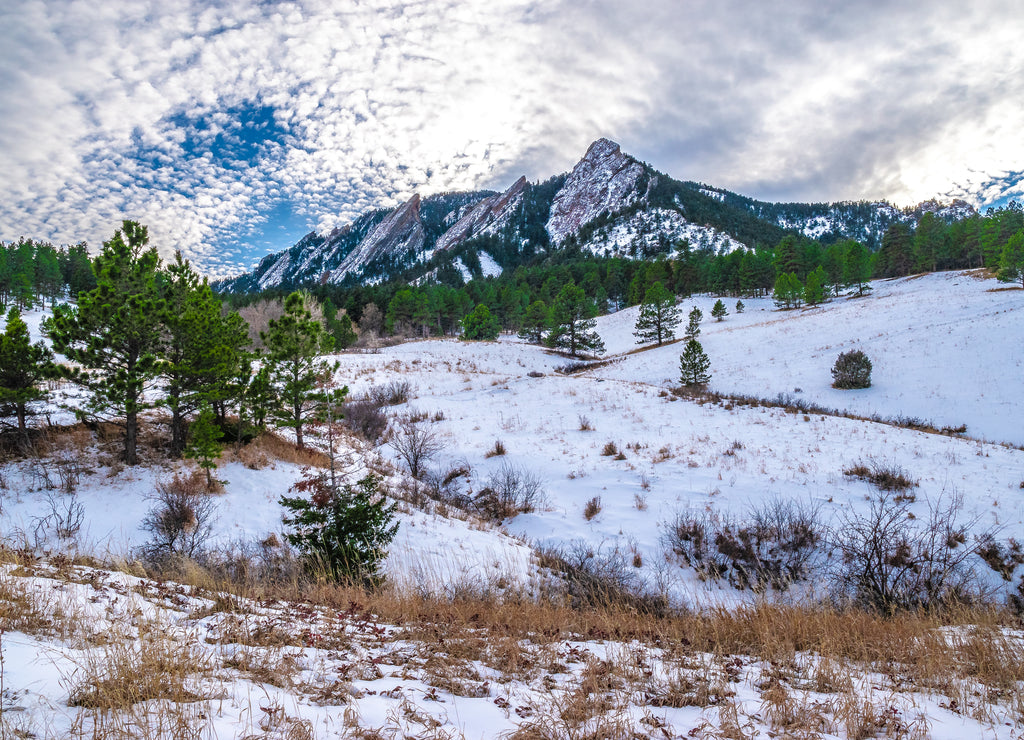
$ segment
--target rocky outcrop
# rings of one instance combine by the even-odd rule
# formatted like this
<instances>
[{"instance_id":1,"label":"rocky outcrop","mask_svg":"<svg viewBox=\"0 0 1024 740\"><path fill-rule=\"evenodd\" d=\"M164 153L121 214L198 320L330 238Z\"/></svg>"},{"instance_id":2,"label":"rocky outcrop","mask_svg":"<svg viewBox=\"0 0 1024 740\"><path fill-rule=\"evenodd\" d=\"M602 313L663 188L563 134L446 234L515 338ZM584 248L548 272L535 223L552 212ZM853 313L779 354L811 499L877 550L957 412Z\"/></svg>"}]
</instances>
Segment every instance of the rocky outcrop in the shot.
<instances>
[{"instance_id":1,"label":"rocky outcrop","mask_svg":"<svg viewBox=\"0 0 1024 740\"><path fill-rule=\"evenodd\" d=\"M435 252L443 252L473 237L494 233L507 223L509 218L520 204L526 187L527 181L524 175L503 193L482 199L468 209L437 241L435 245Z\"/></svg>"},{"instance_id":2,"label":"rocky outcrop","mask_svg":"<svg viewBox=\"0 0 1024 740\"><path fill-rule=\"evenodd\" d=\"M636 185L644 171L644 166L629 156L622 153L618 144L603 138L592 143L583 158L577 163L553 201L546 229L553 244L559 244L585 224L606 211L615 211L631 203L637 198Z\"/></svg>"},{"instance_id":3,"label":"rocky outcrop","mask_svg":"<svg viewBox=\"0 0 1024 740\"><path fill-rule=\"evenodd\" d=\"M351 273L356 275L369 264L378 259L405 254L409 252L417 253L423 250L425 242L425 234L420 217L420 196L417 194L389 215L374 228L341 262L327 277L327 282L338 283Z\"/></svg>"}]
</instances>

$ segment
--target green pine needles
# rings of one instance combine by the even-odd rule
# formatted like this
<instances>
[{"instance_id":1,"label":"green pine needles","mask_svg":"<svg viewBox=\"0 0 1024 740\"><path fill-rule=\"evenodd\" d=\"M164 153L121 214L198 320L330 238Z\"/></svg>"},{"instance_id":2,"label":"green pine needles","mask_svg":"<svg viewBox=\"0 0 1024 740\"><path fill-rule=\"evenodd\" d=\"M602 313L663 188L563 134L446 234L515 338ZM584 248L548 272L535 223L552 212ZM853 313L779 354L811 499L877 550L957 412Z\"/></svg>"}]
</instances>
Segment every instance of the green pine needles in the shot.
<instances>
[{"instance_id":1,"label":"green pine needles","mask_svg":"<svg viewBox=\"0 0 1024 740\"><path fill-rule=\"evenodd\" d=\"M681 384L688 387L693 387L705 385L710 381L710 375L708 371L710 367L710 361L701 344L695 339L689 339L680 358Z\"/></svg>"},{"instance_id":2,"label":"green pine needles","mask_svg":"<svg viewBox=\"0 0 1024 740\"><path fill-rule=\"evenodd\" d=\"M195 460L201 469L205 471L208 492L213 490L215 482L212 476L212 472L216 467L222 452L221 440L223 436L223 432L216 422L215 415L210 405L203 404L197 417L192 424L190 440L183 453L186 458Z\"/></svg>"},{"instance_id":3,"label":"green pine needles","mask_svg":"<svg viewBox=\"0 0 1024 740\"><path fill-rule=\"evenodd\" d=\"M655 341L659 347L664 341L668 341L674 338L674 330L680 321L679 311L675 304L675 297L659 282L655 282L646 292L640 308L634 332L638 344Z\"/></svg>"},{"instance_id":4,"label":"green pine needles","mask_svg":"<svg viewBox=\"0 0 1024 740\"><path fill-rule=\"evenodd\" d=\"M286 536L289 542L301 552L310 571L336 581L352 582L370 586L380 584L379 565L386 555L386 550L398 531L398 523L393 521L397 502L388 503L379 489L380 477L369 474L354 486L333 484L327 473L309 474L290 489L306 496L282 497L279 502L291 513L284 517L284 524L292 529Z\"/></svg>"}]
</instances>

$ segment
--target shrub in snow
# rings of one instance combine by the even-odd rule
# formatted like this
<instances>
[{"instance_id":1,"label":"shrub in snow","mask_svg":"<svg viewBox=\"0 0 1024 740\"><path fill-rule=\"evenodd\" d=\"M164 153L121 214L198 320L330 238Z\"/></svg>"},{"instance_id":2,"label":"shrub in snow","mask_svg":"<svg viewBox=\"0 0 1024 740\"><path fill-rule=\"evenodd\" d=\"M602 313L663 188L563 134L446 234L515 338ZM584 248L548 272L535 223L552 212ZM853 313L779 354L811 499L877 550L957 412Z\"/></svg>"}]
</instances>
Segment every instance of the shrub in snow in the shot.
<instances>
[{"instance_id":1,"label":"shrub in snow","mask_svg":"<svg viewBox=\"0 0 1024 740\"><path fill-rule=\"evenodd\" d=\"M379 476L369 475L354 485L339 485L326 473L309 474L290 489L309 496L290 497L284 496L279 501L291 514L282 520L291 530L286 536L289 542L301 552L309 569L316 575L324 575L333 580L358 582L369 585L379 583L378 566L398 529L398 522L392 522L397 503L389 503L378 489Z\"/></svg>"},{"instance_id":2,"label":"shrub in snow","mask_svg":"<svg viewBox=\"0 0 1024 740\"><path fill-rule=\"evenodd\" d=\"M665 545L699 573L702 578L727 578L737 588L763 591L769 587L783 592L793 583L808 579L819 558L826 531L819 518L817 509L779 500L775 500L755 509L747 520L714 517L705 512L680 512L666 528Z\"/></svg>"},{"instance_id":3,"label":"shrub in snow","mask_svg":"<svg viewBox=\"0 0 1024 740\"><path fill-rule=\"evenodd\" d=\"M349 400L344 407L344 424L352 431L360 435L368 441L375 443L381 438L387 428L388 420L387 416L376 402L368 398Z\"/></svg>"},{"instance_id":4,"label":"shrub in snow","mask_svg":"<svg viewBox=\"0 0 1024 740\"><path fill-rule=\"evenodd\" d=\"M535 510L543 494L541 481L538 476L526 469L506 462L496 471L490 475L484 488L475 495L474 504L479 512L490 519L499 520Z\"/></svg>"},{"instance_id":5,"label":"shrub in snow","mask_svg":"<svg viewBox=\"0 0 1024 740\"><path fill-rule=\"evenodd\" d=\"M389 443L405 464L411 476L418 480L424 472L424 465L445 447L445 442L437 432L419 424L411 418L406 418L401 421L393 432Z\"/></svg>"},{"instance_id":6,"label":"shrub in snow","mask_svg":"<svg viewBox=\"0 0 1024 740\"><path fill-rule=\"evenodd\" d=\"M967 544L967 536L978 520L961 521L963 498L958 494L931 505L927 521L910 518L909 500L884 493L872 501L866 513L853 511L845 515L832 533L832 543L839 556L837 569L831 580L834 593L861 606L887 613L915 609L924 609L976 600L984 594L974 567L980 548ZM991 539L991 531L977 535L978 543Z\"/></svg>"},{"instance_id":7,"label":"shrub in snow","mask_svg":"<svg viewBox=\"0 0 1024 740\"><path fill-rule=\"evenodd\" d=\"M205 474L200 470L188 476L176 475L169 481L157 483L154 498L155 504L143 520L141 528L150 534L150 539L142 548L144 557L158 562L172 556L193 558L201 551L211 534L215 517L216 501L204 491L206 486Z\"/></svg>"},{"instance_id":8,"label":"shrub in snow","mask_svg":"<svg viewBox=\"0 0 1024 740\"><path fill-rule=\"evenodd\" d=\"M859 350L850 350L839 355L831 371L833 379L833 387L840 389L859 389L871 387L871 379L872 363L865 353Z\"/></svg>"}]
</instances>

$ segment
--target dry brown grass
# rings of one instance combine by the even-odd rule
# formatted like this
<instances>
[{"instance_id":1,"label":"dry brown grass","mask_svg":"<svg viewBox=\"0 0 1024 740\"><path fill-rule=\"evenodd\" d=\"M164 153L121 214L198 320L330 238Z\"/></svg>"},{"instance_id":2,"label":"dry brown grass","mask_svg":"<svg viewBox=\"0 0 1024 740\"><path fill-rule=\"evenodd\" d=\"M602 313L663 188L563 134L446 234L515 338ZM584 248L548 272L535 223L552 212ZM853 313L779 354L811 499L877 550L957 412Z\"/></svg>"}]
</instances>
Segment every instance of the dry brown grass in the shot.
<instances>
[{"instance_id":1,"label":"dry brown grass","mask_svg":"<svg viewBox=\"0 0 1024 740\"><path fill-rule=\"evenodd\" d=\"M135 635L124 635L119 639L109 639L96 649L84 652L76 661L78 671L70 677L69 705L98 710L124 709L153 699L164 699L176 703L191 703L203 698L188 687L211 668L208 657L199 647L195 635L175 634L166 624L141 622Z\"/></svg>"},{"instance_id":2,"label":"dry brown grass","mask_svg":"<svg viewBox=\"0 0 1024 740\"><path fill-rule=\"evenodd\" d=\"M267 465L271 461L279 461L298 465L323 468L329 466L329 460L327 455L315 449L308 447L300 449L293 443L272 432L265 432L235 453L237 459L251 469L258 469Z\"/></svg>"}]
</instances>

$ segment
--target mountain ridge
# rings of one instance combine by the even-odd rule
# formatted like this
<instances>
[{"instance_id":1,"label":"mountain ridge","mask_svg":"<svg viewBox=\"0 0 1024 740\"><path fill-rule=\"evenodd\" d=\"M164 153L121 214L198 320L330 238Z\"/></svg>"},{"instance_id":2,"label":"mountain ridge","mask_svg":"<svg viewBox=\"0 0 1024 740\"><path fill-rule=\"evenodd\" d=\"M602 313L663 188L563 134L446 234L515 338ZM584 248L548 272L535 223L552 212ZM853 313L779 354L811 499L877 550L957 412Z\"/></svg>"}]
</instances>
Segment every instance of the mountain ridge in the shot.
<instances>
[{"instance_id":1,"label":"mountain ridge","mask_svg":"<svg viewBox=\"0 0 1024 740\"><path fill-rule=\"evenodd\" d=\"M213 283L221 292L246 292L329 283L347 285L376 283L401 276L427 279L441 267L465 264L458 255L470 249L506 268L543 253L571 247L596 256L618 256L641 259L669 253L683 240L693 248L721 252L761 245L774 246L787 232L826 242L853 238L877 250L884 231L895 222L914 223L927 211L950 222L976 213L963 200L944 205L933 200L905 210L884 201L844 201L833 203L770 203L702 183L678 180L622 151L617 142L601 137L592 143L570 172L533 184L523 175L502 193L486 190L422 196L417 193L395 208L374 210L327 234L309 233L289 249L263 258L250 272Z\"/></svg>"}]
</instances>

